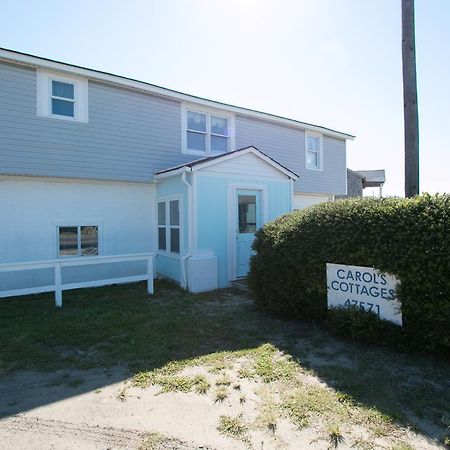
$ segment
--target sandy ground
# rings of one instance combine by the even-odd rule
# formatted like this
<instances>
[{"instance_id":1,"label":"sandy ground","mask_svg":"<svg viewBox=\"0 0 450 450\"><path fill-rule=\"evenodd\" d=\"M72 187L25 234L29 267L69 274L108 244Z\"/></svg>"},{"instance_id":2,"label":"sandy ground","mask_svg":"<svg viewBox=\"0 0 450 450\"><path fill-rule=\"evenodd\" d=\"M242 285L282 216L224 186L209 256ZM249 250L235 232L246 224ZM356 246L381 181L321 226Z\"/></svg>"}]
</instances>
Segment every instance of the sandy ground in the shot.
<instances>
[{"instance_id":1,"label":"sandy ground","mask_svg":"<svg viewBox=\"0 0 450 450\"><path fill-rule=\"evenodd\" d=\"M222 435L216 430L220 415L236 416L245 407L245 416L256 415L258 399L252 381L244 380L239 391L232 391L229 397L221 403L215 402L212 391L204 395L192 393L160 393L159 387L151 387L144 389L133 387L121 369L106 371L65 371L48 374L26 372L18 373L2 380L0 391L0 449L138 449L150 433L159 433L165 437L157 446L149 448L190 450L195 449L249 449L248 443ZM331 444L312 427L299 431L289 422L280 419L276 434L267 431L255 430L250 433L251 447L258 450L287 448L296 449L308 448L327 449ZM421 436L411 434L408 439L418 449L435 449L440 447ZM246 392L246 405L240 405L239 396ZM351 443L342 442L339 449L351 449ZM190 368L189 370L203 370L203 368ZM391 448L380 441L382 447Z\"/></svg>"}]
</instances>

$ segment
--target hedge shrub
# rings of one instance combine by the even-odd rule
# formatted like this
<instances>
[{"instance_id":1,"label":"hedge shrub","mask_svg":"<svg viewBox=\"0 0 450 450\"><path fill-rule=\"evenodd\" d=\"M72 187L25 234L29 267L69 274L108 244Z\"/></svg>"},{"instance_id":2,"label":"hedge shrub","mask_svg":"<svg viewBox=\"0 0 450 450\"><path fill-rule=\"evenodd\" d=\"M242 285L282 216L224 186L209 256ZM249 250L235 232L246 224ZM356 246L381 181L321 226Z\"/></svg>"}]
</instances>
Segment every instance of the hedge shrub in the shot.
<instances>
[{"instance_id":1,"label":"hedge shrub","mask_svg":"<svg viewBox=\"0 0 450 450\"><path fill-rule=\"evenodd\" d=\"M392 198L380 199L367 198L343 200L319 205L285 215L266 225L257 232L253 247L256 253L250 261L249 284L257 304L269 311L283 316L307 319L324 319L327 311L326 262L373 267L383 272L391 273L402 280L397 294L402 306L403 333L412 347L435 350L450 351L450 195L424 195L409 199Z\"/></svg>"}]
</instances>

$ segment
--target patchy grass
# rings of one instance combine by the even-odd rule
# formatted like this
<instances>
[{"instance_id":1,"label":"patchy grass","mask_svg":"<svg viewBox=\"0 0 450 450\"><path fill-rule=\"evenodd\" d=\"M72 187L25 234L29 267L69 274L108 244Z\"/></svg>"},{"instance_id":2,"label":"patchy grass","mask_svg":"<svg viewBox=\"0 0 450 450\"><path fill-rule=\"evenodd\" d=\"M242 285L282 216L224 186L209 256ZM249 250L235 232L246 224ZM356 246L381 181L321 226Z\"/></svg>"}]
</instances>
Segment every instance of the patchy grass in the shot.
<instances>
[{"instance_id":1,"label":"patchy grass","mask_svg":"<svg viewBox=\"0 0 450 450\"><path fill-rule=\"evenodd\" d=\"M220 386L216 388L215 393L215 401L216 403L220 403L222 402L228 397L229 393L226 387L222 386Z\"/></svg>"},{"instance_id":2,"label":"patchy grass","mask_svg":"<svg viewBox=\"0 0 450 450\"><path fill-rule=\"evenodd\" d=\"M218 386L230 386L232 382L228 374L223 373L216 381L215 384Z\"/></svg>"},{"instance_id":3,"label":"patchy grass","mask_svg":"<svg viewBox=\"0 0 450 450\"><path fill-rule=\"evenodd\" d=\"M157 385L161 387L161 393L174 392L189 392L194 391L198 393L203 394L207 392L210 386L210 384L206 378L202 375L188 376L178 375L174 372L175 370L174 365L169 365L161 369L148 372L140 372L134 377L133 384L144 388L150 385ZM180 365L181 369L184 365Z\"/></svg>"},{"instance_id":4,"label":"patchy grass","mask_svg":"<svg viewBox=\"0 0 450 450\"><path fill-rule=\"evenodd\" d=\"M337 448L340 444L344 442L345 440L343 436L339 425L333 424L329 425L327 430L328 434L328 440L332 448Z\"/></svg>"},{"instance_id":5,"label":"patchy grass","mask_svg":"<svg viewBox=\"0 0 450 450\"><path fill-rule=\"evenodd\" d=\"M158 433L147 433L143 439L141 444L139 445L138 450L190 450L194 447L190 444L174 438L170 438L162 434ZM203 446L203 450L214 450L209 447Z\"/></svg>"},{"instance_id":6,"label":"patchy grass","mask_svg":"<svg viewBox=\"0 0 450 450\"><path fill-rule=\"evenodd\" d=\"M129 369L134 387L160 386L160 392L193 392L204 395L213 402L219 403L227 399L238 406L243 415L257 403L257 419L246 420L246 426L255 425L275 435L279 432L279 422L286 419L301 429L313 425L327 435L330 446L341 434L353 448L370 449L376 439L387 437L392 445L410 445L398 436L399 426L426 431L444 444L449 444L450 366L448 362L425 356L401 354L340 340L315 325L279 320L255 309L252 302L236 296L232 289L197 295L191 295L163 281L156 283L156 294L148 297L144 283L64 292L64 308L55 309L51 294L4 300L0 304L0 376L19 370L39 370L50 371L121 366ZM359 437L346 435L351 427L363 427L371 436ZM255 404L255 390L262 386L272 391L270 398L259 398ZM77 387L80 381L63 378L54 382ZM334 433L325 424L333 424Z\"/></svg>"},{"instance_id":7,"label":"patchy grass","mask_svg":"<svg viewBox=\"0 0 450 450\"><path fill-rule=\"evenodd\" d=\"M270 344L266 344L258 348L258 349L255 353L253 372L256 375L261 378L264 383L269 383L274 381L283 380L283 381L292 380L299 370L299 365L292 361L290 357L281 353L277 348Z\"/></svg>"},{"instance_id":8,"label":"patchy grass","mask_svg":"<svg viewBox=\"0 0 450 450\"><path fill-rule=\"evenodd\" d=\"M241 415L234 417L223 415L219 417L219 423L217 429L220 433L231 437L241 439L245 439L245 436L248 430Z\"/></svg>"}]
</instances>

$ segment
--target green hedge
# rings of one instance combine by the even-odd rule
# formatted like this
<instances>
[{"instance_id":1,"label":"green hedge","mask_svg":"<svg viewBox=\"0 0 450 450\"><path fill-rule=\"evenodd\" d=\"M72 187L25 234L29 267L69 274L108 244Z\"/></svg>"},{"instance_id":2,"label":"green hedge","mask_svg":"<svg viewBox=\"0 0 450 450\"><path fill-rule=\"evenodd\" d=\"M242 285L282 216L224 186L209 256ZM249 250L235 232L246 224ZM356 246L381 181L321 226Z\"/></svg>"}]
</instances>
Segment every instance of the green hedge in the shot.
<instances>
[{"instance_id":1,"label":"green hedge","mask_svg":"<svg viewBox=\"0 0 450 450\"><path fill-rule=\"evenodd\" d=\"M424 195L409 199L390 198L384 199L352 199L323 204L285 215L266 225L257 232L253 247L256 253L250 262L249 284L257 303L270 312L289 317L324 320L327 311L326 262L373 267L381 271L393 274L402 280L397 295L402 305L403 323L402 333L412 347L450 351L450 195Z\"/></svg>"}]
</instances>

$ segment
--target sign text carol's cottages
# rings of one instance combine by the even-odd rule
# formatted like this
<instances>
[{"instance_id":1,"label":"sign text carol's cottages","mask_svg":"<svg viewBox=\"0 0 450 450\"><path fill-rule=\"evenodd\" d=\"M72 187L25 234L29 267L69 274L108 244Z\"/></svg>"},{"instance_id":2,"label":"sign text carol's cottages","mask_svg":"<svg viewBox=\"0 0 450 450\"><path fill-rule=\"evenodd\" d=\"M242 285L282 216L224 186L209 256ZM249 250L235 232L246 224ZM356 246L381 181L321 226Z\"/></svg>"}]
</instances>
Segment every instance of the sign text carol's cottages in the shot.
<instances>
[{"instance_id":1,"label":"sign text carol's cottages","mask_svg":"<svg viewBox=\"0 0 450 450\"><path fill-rule=\"evenodd\" d=\"M373 268L333 264L327 262L327 277L328 307L348 307L355 306L375 313L382 319L388 320L402 326L401 306L397 299L396 292L396 287L399 281L394 276L379 272Z\"/></svg>"}]
</instances>

